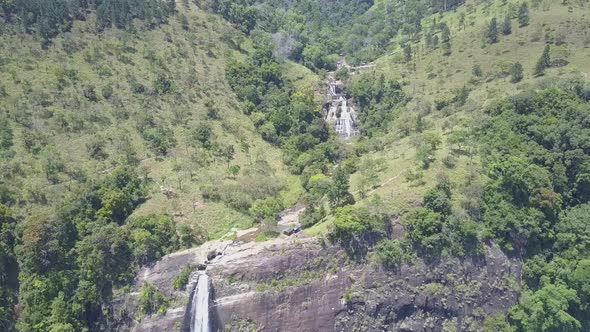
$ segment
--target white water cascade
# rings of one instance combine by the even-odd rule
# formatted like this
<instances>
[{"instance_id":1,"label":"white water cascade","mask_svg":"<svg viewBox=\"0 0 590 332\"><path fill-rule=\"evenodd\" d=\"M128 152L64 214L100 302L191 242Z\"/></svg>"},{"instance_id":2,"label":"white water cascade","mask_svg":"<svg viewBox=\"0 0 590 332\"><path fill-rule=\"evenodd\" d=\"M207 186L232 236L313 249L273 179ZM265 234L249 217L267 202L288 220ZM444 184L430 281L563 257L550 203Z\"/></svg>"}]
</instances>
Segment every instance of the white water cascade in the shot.
<instances>
[{"instance_id":1,"label":"white water cascade","mask_svg":"<svg viewBox=\"0 0 590 332\"><path fill-rule=\"evenodd\" d=\"M192 300L191 309L191 319L190 332L210 332L209 313L209 287L210 283L208 275L203 273L199 276Z\"/></svg>"},{"instance_id":2,"label":"white water cascade","mask_svg":"<svg viewBox=\"0 0 590 332\"><path fill-rule=\"evenodd\" d=\"M358 134L358 129L355 128L355 121L352 114L352 107L348 106L348 101L342 96L338 99L338 103L330 111L335 113L336 109L340 106L341 110L340 117L335 120L335 130L341 137L346 138L353 136Z\"/></svg>"}]
</instances>

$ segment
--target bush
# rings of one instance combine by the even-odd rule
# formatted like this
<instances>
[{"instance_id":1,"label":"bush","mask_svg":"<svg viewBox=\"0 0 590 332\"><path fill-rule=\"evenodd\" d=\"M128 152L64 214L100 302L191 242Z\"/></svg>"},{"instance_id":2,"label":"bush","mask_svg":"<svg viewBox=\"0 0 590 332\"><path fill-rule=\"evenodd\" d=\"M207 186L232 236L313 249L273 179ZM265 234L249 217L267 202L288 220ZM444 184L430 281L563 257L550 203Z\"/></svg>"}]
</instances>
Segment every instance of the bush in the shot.
<instances>
[{"instance_id":1,"label":"bush","mask_svg":"<svg viewBox=\"0 0 590 332\"><path fill-rule=\"evenodd\" d=\"M326 211L324 207L320 206L319 208L313 207L309 207L305 212L301 218L300 220L303 228L308 228L322 221L326 216Z\"/></svg>"},{"instance_id":2,"label":"bush","mask_svg":"<svg viewBox=\"0 0 590 332\"><path fill-rule=\"evenodd\" d=\"M385 234L385 216L370 213L367 209L361 208L356 208L349 205L335 209L334 227L331 234L332 240L343 246L349 255L357 259L364 257L367 251L368 246L373 244Z\"/></svg>"},{"instance_id":3,"label":"bush","mask_svg":"<svg viewBox=\"0 0 590 332\"><path fill-rule=\"evenodd\" d=\"M449 169L451 169L455 168L457 162L457 158L451 155L446 155L448 156L443 157L442 162L445 167Z\"/></svg>"},{"instance_id":4,"label":"bush","mask_svg":"<svg viewBox=\"0 0 590 332\"><path fill-rule=\"evenodd\" d=\"M195 270L195 266L193 264L189 264L183 268L179 274L175 278L172 285L175 290L184 290L188 282L191 273Z\"/></svg>"},{"instance_id":5,"label":"bush","mask_svg":"<svg viewBox=\"0 0 590 332\"><path fill-rule=\"evenodd\" d=\"M234 186L226 186L222 191L220 196L221 200L228 206L241 212L247 212L251 207L253 202L252 197L242 191L238 189Z\"/></svg>"},{"instance_id":6,"label":"bush","mask_svg":"<svg viewBox=\"0 0 590 332\"><path fill-rule=\"evenodd\" d=\"M404 259L404 252L402 247L399 241L395 240L385 240L378 243L375 249L376 254L378 262L382 264L385 267L391 269L395 269L399 267L402 263Z\"/></svg>"},{"instance_id":7,"label":"bush","mask_svg":"<svg viewBox=\"0 0 590 332\"><path fill-rule=\"evenodd\" d=\"M147 283L142 286L140 291L139 302L139 310L141 314L146 315L150 315L156 313L160 315L164 315L168 308L169 304L169 300L162 292L155 288L152 284Z\"/></svg>"},{"instance_id":8,"label":"bush","mask_svg":"<svg viewBox=\"0 0 590 332\"><path fill-rule=\"evenodd\" d=\"M137 262L144 264L156 260L165 255L177 249L178 249L178 241L176 233L175 224L169 216L158 216L153 215L142 217L136 217L129 220L126 226L129 230L130 234L130 246Z\"/></svg>"},{"instance_id":9,"label":"bush","mask_svg":"<svg viewBox=\"0 0 590 332\"><path fill-rule=\"evenodd\" d=\"M280 198L272 197L266 197L268 198L256 200L253 204L249 211L253 215L256 220L260 221L264 219L271 218L276 218L277 214L281 212L284 208L283 204Z\"/></svg>"},{"instance_id":10,"label":"bush","mask_svg":"<svg viewBox=\"0 0 590 332\"><path fill-rule=\"evenodd\" d=\"M443 222L442 215L425 208L420 208L411 212L404 218L408 231L408 237L418 253L426 258L435 258L439 256L446 242L442 231L443 229Z\"/></svg>"},{"instance_id":11,"label":"bush","mask_svg":"<svg viewBox=\"0 0 590 332\"><path fill-rule=\"evenodd\" d=\"M439 111L448 106L452 104L453 100L452 98L448 97L439 97L434 100L435 108L435 109Z\"/></svg>"}]
</instances>

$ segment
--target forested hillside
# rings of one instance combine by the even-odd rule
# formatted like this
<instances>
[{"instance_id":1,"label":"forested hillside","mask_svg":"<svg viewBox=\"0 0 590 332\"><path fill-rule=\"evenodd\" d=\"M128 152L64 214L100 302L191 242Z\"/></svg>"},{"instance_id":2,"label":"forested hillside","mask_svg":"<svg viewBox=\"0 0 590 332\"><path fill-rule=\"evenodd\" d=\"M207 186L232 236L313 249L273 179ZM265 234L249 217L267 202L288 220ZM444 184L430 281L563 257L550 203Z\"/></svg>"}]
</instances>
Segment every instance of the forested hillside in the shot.
<instances>
[{"instance_id":1,"label":"forested hillside","mask_svg":"<svg viewBox=\"0 0 590 332\"><path fill-rule=\"evenodd\" d=\"M0 197L2 221L2 285L0 312L2 330L13 330L18 316L17 328L24 331L71 331L107 329L111 321L108 303L114 291L132 281L137 268L175 250L191 247L251 225L257 218L248 210L256 200L273 196L281 207L293 205L300 189L299 181L285 170L278 150L262 140L224 78L226 63L244 58L250 47L243 35L217 17L204 12L191 3L181 3L175 12L168 2L153 1L80 3L60 1L2 2L5 8L0 59L1 166ZM54 32L44 33L45 24L50 24Z\"/></svg>"},{"instance_id":2,"label":"forested hillside","mask_svg":"<svg viewBox=\"0 0 590 332\"><path fill-rule=\"evenodd\" d=\"M128 325L113 299L132 297L138 272L166 255L216 239L238 242L238 230L257 228L251 241L287 238L276 224L283 211L298 206L303 236L321 237L322 246L337 247L347 262L329 267L332 273L377 266L383 274L394 274L411 265L434 269L452 258L481 263L492 246L522 266L522 278L501 280L502 287L520 293L518 304L492 317L475 310L473 321L458 321L451 313L444 325L432 325L434 330L537 331L585 331L590 329L590 246L588 230L590 211L590 10L589 1L443 0L293 0L178 0L0 0L0 263L0 331L114 331ZM360 135L346 140L336 135L324 112L327 79L336 79L343 88L342 98L355 108ZM137 311L124 318L133 321L166 314L171 301L154 284L139 285ZM259 285L255 293L278 292L320 277L307 269L300 280L278 275L270 285ZM184 289L195 265L179 266L173 289ZM364 303L363 294L348 292L340 301L348 305ZM434 280L434 292L445 293L447 286ZM371 62L361 70L352 66Z\"/></svg>"}]
</instances>

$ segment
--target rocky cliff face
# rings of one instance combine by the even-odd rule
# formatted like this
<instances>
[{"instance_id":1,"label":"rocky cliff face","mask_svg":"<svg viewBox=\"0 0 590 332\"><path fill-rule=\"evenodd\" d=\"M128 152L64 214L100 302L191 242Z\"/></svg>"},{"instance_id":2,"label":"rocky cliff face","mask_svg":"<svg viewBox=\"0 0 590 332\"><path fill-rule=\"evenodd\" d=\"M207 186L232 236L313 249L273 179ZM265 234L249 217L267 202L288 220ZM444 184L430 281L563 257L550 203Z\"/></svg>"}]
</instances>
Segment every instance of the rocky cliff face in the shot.
<instances>
[{"instance_id":1,"label":"rocky cliff face","mask_svg":"<svg viewBox=\"0 0 590 332\"><path fill-rule=\"evenodd\" d=\"M447 258L436 264L428 266L419 261L411 265L404 265L397 271L386 271L372 263L358 264L350 262L341 250L317 239L291 238L266 242L227 246L228 243L210 243L206 247L177 253L166 257L153 267L142 271L137 283L149 282L155 285L171 298L172 305L165 315L153 315L132 323L132 331L187 331L191 292L195 286L195 277L189 284L186 291L174 291L171 287L172 281L186 263L202 263L211 250L221 251L226 246L225 254L214 260L207 270L212 280L213 291L210 311L215 331L442 331L443 327L458 330L478 330L484 318L506 310L517 301L521 268L520 262L507 258L495 245L487 245L485 255L477 259L465 259ZM134 294L124 299L129 305Z\"/></svg>"}]
</instances>

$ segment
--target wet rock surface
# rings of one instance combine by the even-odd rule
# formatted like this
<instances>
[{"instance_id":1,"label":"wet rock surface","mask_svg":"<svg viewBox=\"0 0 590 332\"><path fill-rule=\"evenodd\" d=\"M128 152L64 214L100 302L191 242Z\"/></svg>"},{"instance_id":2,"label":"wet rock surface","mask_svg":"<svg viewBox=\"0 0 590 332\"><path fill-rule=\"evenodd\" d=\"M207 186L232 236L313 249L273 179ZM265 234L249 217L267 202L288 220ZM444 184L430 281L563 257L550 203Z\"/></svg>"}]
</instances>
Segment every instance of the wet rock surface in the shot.
<instances>
[{"instance_id":1,"label":"wet rock surface","mask_svg":"<svg viewBox=\"0 0 590 332\"><path fill-rule=\"evenodd\" d=\"M520 261L506 257L495 244L485 246L485 256L467 259L445 258L430 266L418 260L411 265L403 265L396 271L387 271L372 263L357 264L349 261L346 255L338 248L325 243L321 240L295 236L259 243L252 242L235 245L216 243L212 247L195 249L167 256L139 277L137 283L150 282L169 296L171 305L165 315L153 315L131 323L129 329L136 331L187 331L192 289L196 286L196 278L192 277L185 291L174 291L171 286L174 279L187 263L199 264L203 262L210 251L224 252L207 266L207 273L212 279L212 300L210 304L210 314L214 331L392 331L442 331L443 327L454 327L458 330L479 330L484 318L505 311L517 302L521 269Z\"/></svg>"}]
</instances>

